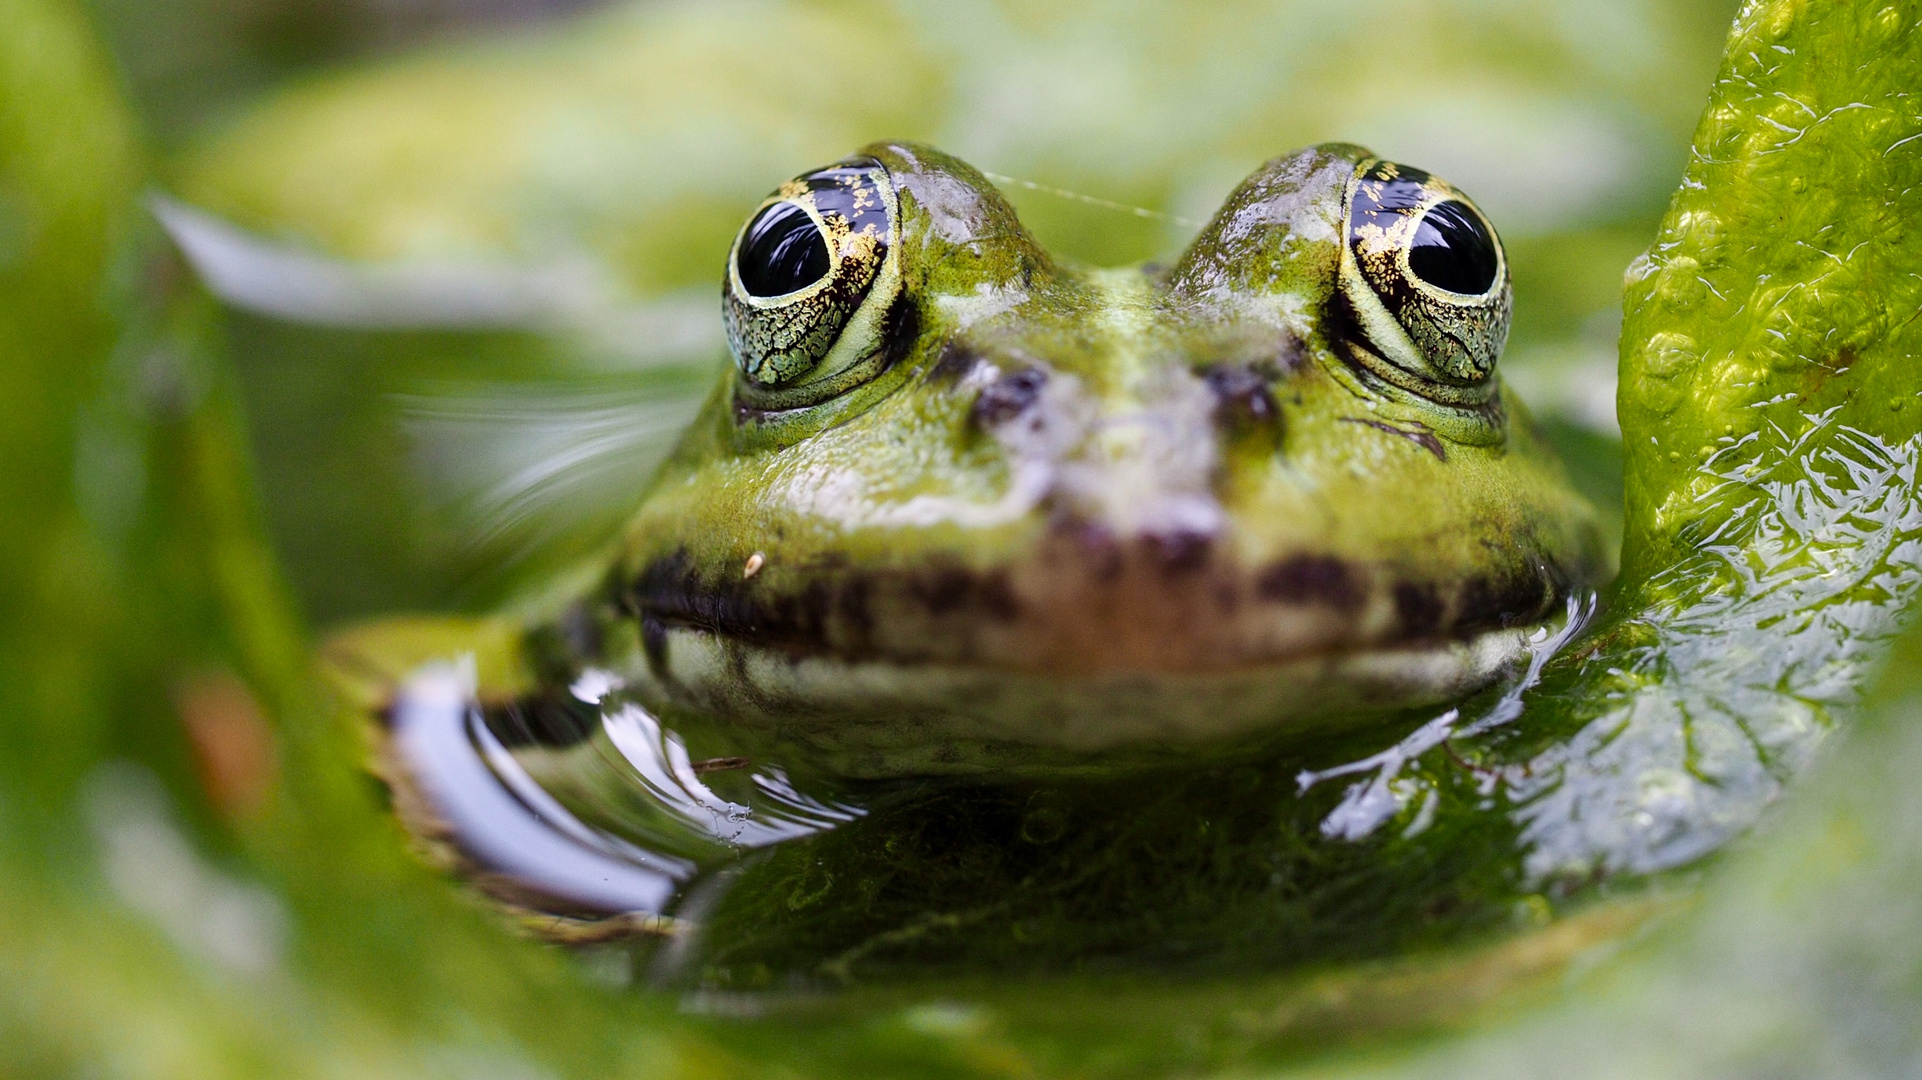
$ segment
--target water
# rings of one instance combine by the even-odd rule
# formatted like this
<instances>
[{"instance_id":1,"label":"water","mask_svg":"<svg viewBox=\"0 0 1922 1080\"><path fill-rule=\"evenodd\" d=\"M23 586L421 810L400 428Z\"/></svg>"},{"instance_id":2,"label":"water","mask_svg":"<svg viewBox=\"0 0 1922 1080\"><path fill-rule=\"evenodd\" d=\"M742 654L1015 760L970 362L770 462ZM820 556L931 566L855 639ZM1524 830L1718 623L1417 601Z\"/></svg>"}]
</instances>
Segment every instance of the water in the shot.
<instances>
[{"instance_id":1,"label":"water","mask_svg":"<svg viewBox=\"0 0 1922 1080\"><path fill-rule=\"evenodd\" d=\"M642 705L622 699L617 678L591 669L569 689L579 702L599 709L599 733L569 750L508 749L475 699L472 660L423 667L401 688L393 713L393 748L443 832L478 868L513 879L562 910L588 915L664 915L705 864L833 827L861 815L856 807L824 803L797 792L779 768L753 769L739 759L694 762L679 734L664 729ZM732 774L720 794L701 776L711 771Z\"/></svg>"},{"instance_id":2,"label":"water","mask_svg":"<svg viewBox=\"0 0 1922 1080\"><path fill-rule=\"evenodd\" d=\"M1410 762L1458 737L1472 738L1512 724L1524 715L1523 696L1540 682L1544 666L1587 626L1596 611L1597 597L1571 597L1562 627L1555 632L1544 626L1536 632L1524 673L1503 690L1499 699L1475 720L1463 724L1461 708L1449 709L1386 750L1354 762L1317 771L1303 770L1296 780L1304 793L1327 779L1372 772L1373 777L1349 785L1339 806L1320 824L1322 835L1353 841L1364 838L1420 800L1414 819L1407 827L1406 837L1415 835L1432 825L1440 798L1434 786L1401 775ZM1493 773L1482 773L1484 795L1492 789Z\"/></svg>"}]
</instances>

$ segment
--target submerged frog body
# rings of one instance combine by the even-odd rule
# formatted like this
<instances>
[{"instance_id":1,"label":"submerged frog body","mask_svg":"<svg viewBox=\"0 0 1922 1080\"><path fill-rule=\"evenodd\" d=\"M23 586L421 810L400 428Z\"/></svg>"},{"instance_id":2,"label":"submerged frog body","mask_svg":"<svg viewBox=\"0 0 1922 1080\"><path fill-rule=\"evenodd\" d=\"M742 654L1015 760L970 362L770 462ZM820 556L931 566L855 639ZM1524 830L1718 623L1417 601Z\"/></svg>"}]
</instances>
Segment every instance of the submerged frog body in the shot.
<instances>
[{"instance_id":1,"label":"submerged frog body","mask_svg":"<svg viewBox=\"0 0 1922 1080\"><path fill-rule=\"evenodd\" d=\"M1467 198L1439 179L1346 145L1316 146L1263 165L1171 266L1088 271L1050 259L980 173L926 146L887 143L783 185L751 217L730 251L722 299L734 365L647 493L601 583L530 637L530 668L557 692L592 667L654 709L703 716L741 736L858 776L1099 765L1452 699L1497 677L1572 591L1593 583L1606 562L1595 522L1494 372L1511 314L1508 266L1492 228Z\"/></svg>"}]
</instances>

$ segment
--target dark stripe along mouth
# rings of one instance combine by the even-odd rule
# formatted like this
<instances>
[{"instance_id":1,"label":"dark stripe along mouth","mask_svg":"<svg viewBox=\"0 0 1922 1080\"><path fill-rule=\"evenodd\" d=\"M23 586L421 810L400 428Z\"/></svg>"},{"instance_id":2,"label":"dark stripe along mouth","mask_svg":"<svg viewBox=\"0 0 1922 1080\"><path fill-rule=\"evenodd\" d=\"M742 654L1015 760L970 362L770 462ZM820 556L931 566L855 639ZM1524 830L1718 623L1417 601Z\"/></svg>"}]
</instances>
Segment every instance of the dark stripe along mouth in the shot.
<instances>
[{"instance_id":1,"label":"dark stripe along mouth","mask_svg":"<svg viewBox=\"0 0 1922 1080\"><path fill-rule=\"evenodd\" d=\"M827 564L809 569L798 586L705 573L683 550L650 562L623 600L655 638L669 627L691 629L795 658L942 664L1061 674L1231 671L1314 656L1472 638L1489 631L1541 623L1559 611L1572 587L1566 576L1544 562L1503 577L1473 577L1454 582L1421 581L1327 555L1294 555L1251 571L1225 569L1209 550L1144 544L1065 572L1044 559L1022 569L975 570L955 563L879 570Z\"/></svg>"}]
</instances>

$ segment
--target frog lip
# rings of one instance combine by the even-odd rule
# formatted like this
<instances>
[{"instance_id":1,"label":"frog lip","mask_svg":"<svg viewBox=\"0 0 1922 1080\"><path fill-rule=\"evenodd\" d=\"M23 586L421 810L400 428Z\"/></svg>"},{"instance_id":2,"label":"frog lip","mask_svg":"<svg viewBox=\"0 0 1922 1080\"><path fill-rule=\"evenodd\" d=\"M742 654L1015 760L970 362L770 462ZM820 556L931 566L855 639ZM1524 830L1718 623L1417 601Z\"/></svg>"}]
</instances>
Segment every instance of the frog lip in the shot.
<instances>
[{"instance_id":1,"label":"frog lip","mask_svg":"<svg viewBox=\"0 0 1922 1080\"><path fill-rule=\"evenodd\" d=\"M652 650L671 630L691 630L725 642L791 657L987 669L1061 676L1200 674L1239 671L1277 663L1468 640L1493 630L1542 624L1558 612L1571 588L1570 576L1546 558L1517 560L1513 573L1419 577L1397 568L1316 552L1296 552L1244 567L1231 559L1214 536L1172 533L1093 545L1077 538L1052 537L1033 557L1013 566L979 570L953 560L877 568L817 564L784 583L779 574L707 576L683 550L655 559L625 598Z\"/></svg>"}]
</instances>

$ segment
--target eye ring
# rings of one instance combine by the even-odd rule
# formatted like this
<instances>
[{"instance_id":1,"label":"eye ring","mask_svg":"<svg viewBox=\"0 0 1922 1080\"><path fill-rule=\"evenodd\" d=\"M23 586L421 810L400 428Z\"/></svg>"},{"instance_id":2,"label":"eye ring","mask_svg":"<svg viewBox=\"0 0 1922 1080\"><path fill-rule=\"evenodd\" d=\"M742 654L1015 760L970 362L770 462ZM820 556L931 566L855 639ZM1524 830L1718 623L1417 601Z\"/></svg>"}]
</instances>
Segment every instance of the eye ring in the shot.
<instances>
[{"instance_id":1,"label":"eye ring","mask_svg":"<svg viewBox=\"0 0 1922 1080\"><path fill-rule=\"evenodd\" d=\"M885 365L881 339L885 313L899 292L898 197L885 167L871 158L856 158L806 173L782 185L751 214L730 249L723 291L724 318L730 350L737 364L737 397L754 408L772 410L815 405L875 376Z\"/></svg>"},{"instance_id":2,"label":"eye ring","mask_svg":"<svg viewBox=\"0 0 1922 1080\"><path fill-rule=\"evenodd\" d=\"M1512 290L1504 251L1491 224L1467 196L1425 171L1376 159L1362 160L1349 183L1343 221L1342 292L1364 341L1352 342L1350 352L1357 365L1380 380L1431 401L1468 408L1487 406L1499 391L1493 372L1508 333L1512 307Z\"/></svg>"}]
</instances>

